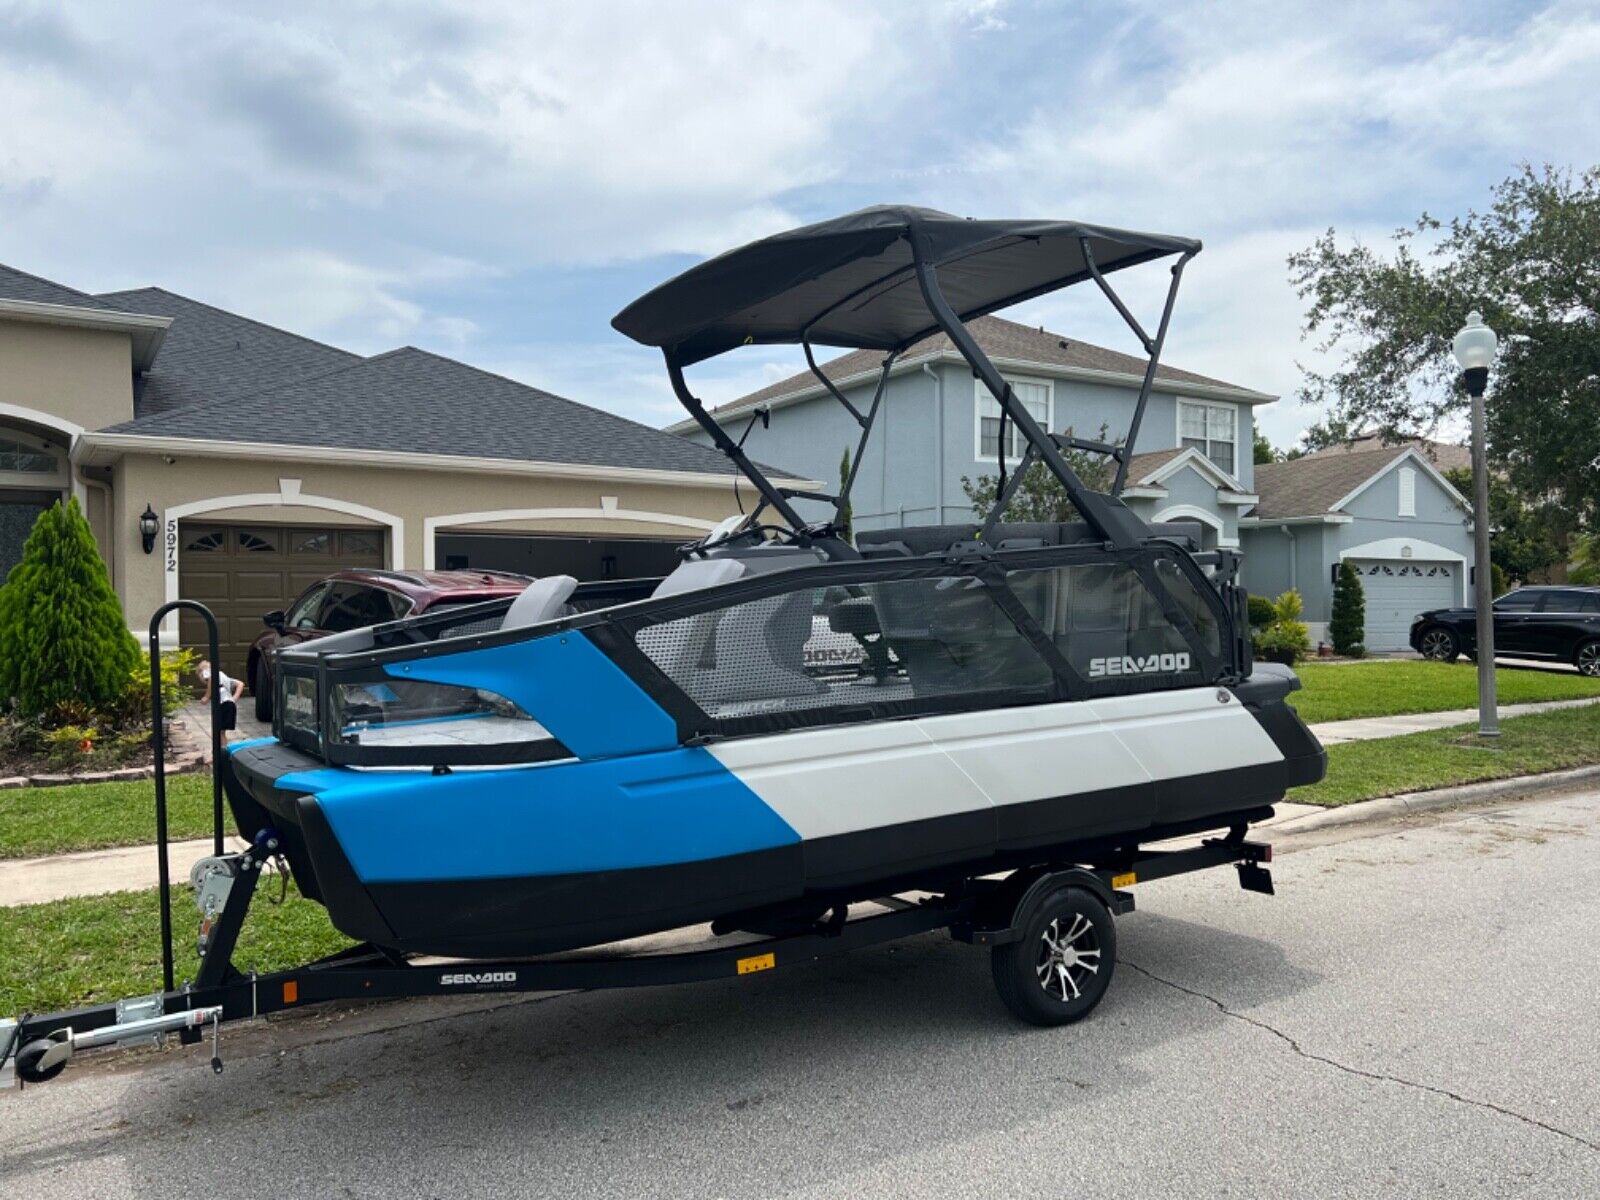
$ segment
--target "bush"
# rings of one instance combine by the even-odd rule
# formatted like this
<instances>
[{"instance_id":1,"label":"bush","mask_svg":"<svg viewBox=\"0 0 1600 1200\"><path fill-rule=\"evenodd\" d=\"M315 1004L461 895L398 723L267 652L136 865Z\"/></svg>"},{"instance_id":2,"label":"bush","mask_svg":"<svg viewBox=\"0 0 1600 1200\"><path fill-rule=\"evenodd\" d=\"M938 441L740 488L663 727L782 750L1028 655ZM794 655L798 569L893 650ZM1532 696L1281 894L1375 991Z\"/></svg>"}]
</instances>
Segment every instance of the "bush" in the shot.
<instances>
[{"instance_id":1,"label":"bush","mask_svg":"<svg viewBox=\"0 0 1600 1200\"><path fill-rule=\"evenodd\" d=\"M1340 654L1351 655L1353 647L1361 646L1364 636L1364 592L1358 575L1349 562L1343 562L1340 567L1334 589L1329 635L1335 651Z\"/></svg>"},{"instance_id":2,"label":"bush","mask_svg":"<svg viewBox=\"0 0 1600 1200\"><path fill-rule=\"evenodd\" d=\"M1498 564L1491 561L1490 569L1491 591L1492 596L1498 598L1510 590L1504 570Z\"/></svg>"},{"instance_id":3,"label":"bush","mask_svg":"<svg viewBox=\"0 0 1600 1200\"><path fill-rule=\"evenodd\" d=\"M1298 619L1303 611L1303 601L1298 591L1290 590L1281 594L1271 605L1273 612L1272 621L1251 639L1255 656L1274 662L1292 665L1311 650L1307 626Z\"/></svg>"},{"instance_id":4,"label":"bush","mask_svg":"<svg viewBox=\"0 0 1600 1200\"><path fill-rule=\"evenodd\" d=\"M1248 621L1252 630L1262 630L1269 626L1276 619L1276 611L1271 601L1264 597L1252 594L1248 596Z\"/></svg>"},{"instance_id":5,"label":"bush","mask_svg":"<svg viewBox=\"0 0 1600 1200\"><path fill-rule=\"evenodd\" d=\"M127 690L129 675L138 663L138 647L128 628L87 522L73 498L64 506L58 502L39 516L24 548L22 557L0 588L0 697L11 698L22 717L39 717L55 706L74 702L97 709L118 704Z\"/></svg>"}]
</instances>

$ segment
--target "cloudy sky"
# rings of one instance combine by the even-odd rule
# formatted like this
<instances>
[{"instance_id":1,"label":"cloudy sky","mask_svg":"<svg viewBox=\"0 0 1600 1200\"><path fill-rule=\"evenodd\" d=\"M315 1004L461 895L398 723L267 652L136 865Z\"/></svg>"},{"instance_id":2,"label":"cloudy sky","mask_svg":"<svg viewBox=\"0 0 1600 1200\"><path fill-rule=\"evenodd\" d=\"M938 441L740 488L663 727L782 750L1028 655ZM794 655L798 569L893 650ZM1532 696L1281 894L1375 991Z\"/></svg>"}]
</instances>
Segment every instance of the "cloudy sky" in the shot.
<instances>
[{"instance_id":1,"label":"cloudy sky","mask_svg":"<svg viewBox=\"0 0 1600 1200\"><path fill-rule=\"evenodd\" d=\"M1600 160L1600 3L1441 3L1057 2L926 0L907 4L787 0L783 3L377 3L0 3L0 261L92 291L156 284L366 353L414 343L658 425L677 415L655 356L614 334L608 319L631 298L702 257L756 236L872 203L911 201L970 215L1064 217L1197 236L1207 248L1187 271L1167 361L1285 397L1261 416L1280 444L1320 415L1295 405L1300 363L1312 361L1283 259L1328 226L1373 241L1425 210L1446 216L1479 204L1520 159L1582 166ZM1101 300L1070 294L1024 306L1010 315L1128 351L1136 348ZM751 348L696 376L709 400L728 399L794 368L787 353ZM1154 304L1160 269L1129 290Z\"/></svg>"}]
</instances>

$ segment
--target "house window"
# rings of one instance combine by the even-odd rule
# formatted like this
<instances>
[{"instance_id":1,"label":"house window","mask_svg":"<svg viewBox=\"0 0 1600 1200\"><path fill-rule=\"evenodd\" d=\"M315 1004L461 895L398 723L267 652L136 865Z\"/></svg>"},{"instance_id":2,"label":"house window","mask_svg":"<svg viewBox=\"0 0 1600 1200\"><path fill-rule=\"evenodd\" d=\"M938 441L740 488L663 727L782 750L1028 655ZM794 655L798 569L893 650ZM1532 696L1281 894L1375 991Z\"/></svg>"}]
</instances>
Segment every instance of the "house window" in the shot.
<instances>
[{"instance_id":1,"label":"house window","mask_svg":"<svg viewBox=\"0 0 1600 1200\"><path fill-rule=\"evenodd\" d=\"M1399 469L1399 494L1398 515L1402 517L1416 517L1416 471L1408 467Z\"/></svg>"},{"instance_id":2,"label":"house window","mask_svg":"<svg viewBox=\"0 0 1600 1200\"><path fill-rule=\"evenodd\" d=\"M1235 472L1237 433L1237 409L1231 405L1201 403L1181 399L1178 403L1178 432L1181 447L1197 449L1219 468L1231 475Z\"/></svg>"},{"instance_id":3,"label":"house window","mask_svg":"<svg viewBox=\"0 0 1600 1200\"><path fill-rule=\"evenodd\" d=\"M60 469L60 462L55 456L45 451L32 449L17 440L0 435L0 471L33 474L56 474Z\"/></svg>"},{"instance_id":4,"label":"house window","mask_svg":"<svg viewBox=\"0 0 1600 1200\"><path fill-rule=\"evenodd\" d=\"M976 414L977 458L981 461L999 461L1002 408L999 403L980 379L976 383ZM1007 378L1017 399L1042 428L1049 430L1051 419L1051 384L1043 381L1031 381ZM1028 444L1013 422L1006 422L1008 436L1005 450L1008 463L1018 462Z\"/></svg>"}]
</instances>

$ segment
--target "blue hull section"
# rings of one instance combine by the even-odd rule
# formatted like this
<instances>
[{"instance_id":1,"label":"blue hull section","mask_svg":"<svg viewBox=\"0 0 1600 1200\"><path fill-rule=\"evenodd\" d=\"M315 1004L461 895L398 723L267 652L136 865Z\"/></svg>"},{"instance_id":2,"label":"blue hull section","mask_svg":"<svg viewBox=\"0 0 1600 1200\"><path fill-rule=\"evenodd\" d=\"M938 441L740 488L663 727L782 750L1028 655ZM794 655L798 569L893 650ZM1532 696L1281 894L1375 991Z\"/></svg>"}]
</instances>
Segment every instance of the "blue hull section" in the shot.
<instances>
[{"instance_id":1,"label":"blue hull section","mask_svg":"<svg viewBox=\"0 0 1600 1200\"><path fill-rule=\"evenodd\" d=\"M589 762L563 762L510 770L460 771L449 774L322 769L279 776L275 785L280 789L314 796L361 883L498 878L633 869L715 859L799 843L799 835L743 783L702 748L681 749Z\"/></svg>"}]
</instances>

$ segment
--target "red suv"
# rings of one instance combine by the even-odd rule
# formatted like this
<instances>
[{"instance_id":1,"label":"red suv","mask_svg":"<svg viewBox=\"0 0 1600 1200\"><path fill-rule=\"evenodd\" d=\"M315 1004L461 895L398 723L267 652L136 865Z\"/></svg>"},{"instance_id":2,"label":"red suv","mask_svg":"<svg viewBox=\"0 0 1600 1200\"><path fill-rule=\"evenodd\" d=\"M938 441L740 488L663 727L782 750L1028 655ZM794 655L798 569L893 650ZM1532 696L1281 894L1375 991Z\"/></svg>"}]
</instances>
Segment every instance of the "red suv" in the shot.
<instances>
[{"instance_id":1,"label":"red suv","mask_svg":"<svg viewBox=\"0 0 1600 1200\"><path fill-rule=\"evenodd\" d=\"M442 607L467 605L520 594L532 580L528 577L507 572L479 570L429 571L396 571L377 569L347 569L336 572L307 589L287 611L275 610L262 618L268 629L251 644L246 667L257 719L270 722L272 715L272 677L274 652L278 647L428 612Z\"/></svg>"}]
</instances>

